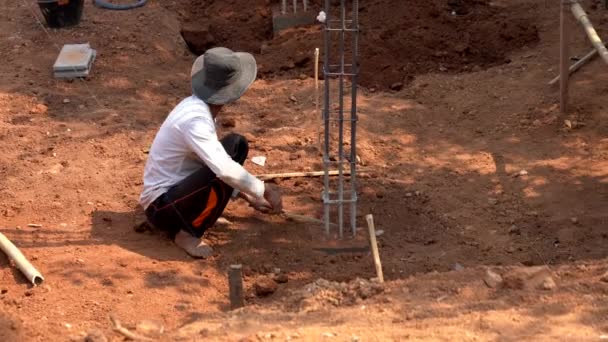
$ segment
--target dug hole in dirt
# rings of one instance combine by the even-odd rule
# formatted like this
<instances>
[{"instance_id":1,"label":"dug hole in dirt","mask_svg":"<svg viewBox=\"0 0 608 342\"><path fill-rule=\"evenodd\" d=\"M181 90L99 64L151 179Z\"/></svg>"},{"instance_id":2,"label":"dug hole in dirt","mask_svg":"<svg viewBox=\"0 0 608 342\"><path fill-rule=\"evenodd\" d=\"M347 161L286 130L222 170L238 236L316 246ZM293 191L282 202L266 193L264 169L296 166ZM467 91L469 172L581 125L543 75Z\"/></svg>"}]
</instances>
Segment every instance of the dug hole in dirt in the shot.
<instances>
[{"instance_id":1,"label":"dug hole in dirt","mask_svg":"<svg viewBox=\"0 0 608 342\"><path fill-rule=\"evenodd\" d=\"M455 73L477 70L510 62L508 56L510 52L538 42L538 31L526 4L505 7L488 0L432 0L415 2L396 0L361 1L360 8L360 24L361 30L359 44L361 72L359 79L360 84L369 88L398 90L413 80L416 75L439 71ZM259 64L259 75L265 78L296 78L303 74L313 77L313 50L323 46L323 35L320 22L311 27L293 28L273 35L272 22L272 9L278 3L265 0L248 1L244 0L218 1L190 1L181 32L191 51L199 55L212 46L225 46L234 50L253 52ZM311 7L318 11L323 8L322 1L312 1Z\"/></svg>"}]
</instances>

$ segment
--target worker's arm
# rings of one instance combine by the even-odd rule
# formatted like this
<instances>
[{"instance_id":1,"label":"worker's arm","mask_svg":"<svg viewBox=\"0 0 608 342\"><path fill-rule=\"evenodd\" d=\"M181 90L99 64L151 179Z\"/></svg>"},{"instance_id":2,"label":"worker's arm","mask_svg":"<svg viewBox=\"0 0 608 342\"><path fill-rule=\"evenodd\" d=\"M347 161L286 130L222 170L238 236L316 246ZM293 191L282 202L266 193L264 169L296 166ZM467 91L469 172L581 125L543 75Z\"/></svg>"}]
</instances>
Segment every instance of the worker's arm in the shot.
<instances>
[{"instance_id":1,"label":"worker's arm","mask_svg":"<svg viewBox=\"0 0 608 342\"><path fill-rule=\"evenodd\" d=\"M263 182L252 175L241 165L233 160L227 153L217 137L214 127L212 123L207 122L205 118L196 118L187 123L187 127L183 128L183 133L188 145L196 154L216 175L220 179L233 188L260 199L264 198L265 190L265 186Z\"/></svg>"}]
</instances>

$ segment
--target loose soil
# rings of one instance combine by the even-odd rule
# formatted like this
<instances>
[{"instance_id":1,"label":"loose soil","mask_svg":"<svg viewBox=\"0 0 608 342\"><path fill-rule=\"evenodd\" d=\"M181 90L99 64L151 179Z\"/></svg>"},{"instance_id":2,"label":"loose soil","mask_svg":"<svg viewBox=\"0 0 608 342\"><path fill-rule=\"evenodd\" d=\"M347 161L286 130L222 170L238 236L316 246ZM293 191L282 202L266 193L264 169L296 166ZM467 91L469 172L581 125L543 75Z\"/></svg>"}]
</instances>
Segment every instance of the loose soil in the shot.
<instances>
[{"instance_id":1,"label":"loose soil","mask_svg":"<svg viewBox=\"0 0 608 342\"><path fill-rule=\"evenodd\" d=\"M456 73L485 68L510 62L509 52L528 46L533 46L538 40L538 31L534 19L531 5L504 6L488 0L440 0L420 1L414 5L407 1L395 0L363 1L360 10L360 55L361 75L359 81L363 86L387 89L393 85L408 83L418 75L441 70ZM272 13L277 4L266 1L233 0L229 1L191 1L182 33L191 50L199 55L212 46L223 46L256 54L259 64L260 75L266 78L296 78L302 74L313 76L313 50L323 45L321 26L291 29L274 36L272 32ZM332 35L333 48L329 64L338 64L337 35ZM346 35L347 63L351 61L350 46L351 37ZM323 8L321 0L310 4L318 12Z\"/></svg>"},{"instance_id":2,"label":"loose soil","mask_svg":"<svg viewBox=\"0 0 608 342\"><path fill-rule=\"evenodd\" d=\"M34 289L2 254L0 260L0 341L82 340L91 332L102 333L112 341L123 340L107 319L111 314L133 331L138 323L148 319L165 326L164 340L373 340L597 340L608 333L607 275L608 121L605 96L608 92L606 66L597 58L572 77L571 111L562 117L557 108L557 89L545 85L557 72L559 4L529 0L446 2L433 1L393 2L386 11L387 1L369 1L362 15L362 72L368 73L359 101L358 151L362 164L372 170L359 178L359 226L365 227L364 214L372 213L382 235L378 236L386 283L378 287L363 230L354 239L338 240L323 234L323 227L255 213L241 201L230 204L225 216L231 222L211 228L206 237L217 252L209 260L193 260L156 231L137 232L132 228L142 213L137 204L147 149L168 112L190 92L189 71L194 58L180 36L181 24L191 19L184 1L150 1L144 8L122 12L103 11L86 2L83 23L70 29L45 32L33 16L40 13L30 2L2 1L0 16L0 149L0 228L46 276L44 284ZM251 32L251 42L267 42L257 54L263 76L239 102L226 108L220 119L222 134L234 131L248 136L251 156L267 156L264 168L247 162L246 167L256 174L321 169L317 141L319 116L315 109L310 63L284 70L275 61L297 61L298 51L309 53L319 40L318 28L297 29L272 38L261 28ZM90 78L71 82L52 78L51 67L62 44L89 42L99 52ZM299 214L319 217L322 180L308 178L276 181L284 193L284 208ZM266 1L248 1L250 10L217 1L192 10L210 23L232 15L240 18L261 17ZM227 269L233 263L243 263L247 307L228 312ZM595 1L582 1L602 36L608 33L608 12ZM393 44L373 46L368 40L385 32L365 29L383 21L395 29ZM583 56L591 47L578 28L573 31L572 55ZM214 44L244 41L224 29L211 27ZM263 297L255 295L255 284L268 277L276 281ZM487 267L505 280L491 289L484 282ZM406 80L400 92L381 92L390 84ZM448 55L435 57L430 51L438 43ZM229 47L256 52L257 44ZM387 60L396 68L371 69ZM398 22L392 14L399 11L408 21ZM395 57L373 60L393 52ZM430 21L433 8L440 14Z\"/></svg>"}]
</instances>

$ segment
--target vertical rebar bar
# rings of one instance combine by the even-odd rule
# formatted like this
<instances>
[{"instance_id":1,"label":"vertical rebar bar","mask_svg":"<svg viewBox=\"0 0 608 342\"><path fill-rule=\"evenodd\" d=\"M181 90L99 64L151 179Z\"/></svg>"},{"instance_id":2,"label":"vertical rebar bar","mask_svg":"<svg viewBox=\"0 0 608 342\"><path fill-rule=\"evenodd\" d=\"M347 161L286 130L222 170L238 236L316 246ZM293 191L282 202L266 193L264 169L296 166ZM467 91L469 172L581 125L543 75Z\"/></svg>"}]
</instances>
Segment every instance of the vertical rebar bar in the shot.
<instances>
[{"instance_id":1,"label":"vertical rebar bar","mask_svg":"<svg viewBox=\"0 0 608 342\"><path fill-rule=\"evenodd\" d=\"M330 206L329 183L329 137L330 123L329 119L330 111L330 77L328 77L330 61L330 33L328 25L330 16L330 0L325 0L325 9L326 17L324 35L324 61L323 65L324 85L324 105L323 109L324 131L324 147L323 152L324 180L324 191L323 195L324 207L324 218L326 233L328 236L330 233Z\"/></svg>"},{"instance_id":2,"label":"vertical rebar bar","mask_svg":"<svg viewBox=\"0 0 608 342\"><path fill-rule=\"evenodd\" d=\"M351 173L350 177L351 183L351 211L350 209L351 219L350 221L353 237L356 233L357 194L356 189L356 165L357 161L356 134L358 116L357 115L357 101L358 69L358 0L353 0L352 17L352 51L352 56L351 71L352 75L351 82L351 160Z\"/></svg>"},{"instance_id":3,"label":"vertical rebar bar","mask_svg":"<svg viewBox=\"0 0 608 342\"><path fill-rule=\"evenodd\" d=\"M343 220L344 212L344 174L343 170L344 166L344 102L344 96L345 58L344 54L345 32L345 27L346 23L345 18L345 0L341 0L340 19L341 30L339 32L339 54L340 58L339 85L339 96L338 129L338 171L338 219L339 237L343 238L343 228L344 224Z\"/></svg>"}]
</instances>

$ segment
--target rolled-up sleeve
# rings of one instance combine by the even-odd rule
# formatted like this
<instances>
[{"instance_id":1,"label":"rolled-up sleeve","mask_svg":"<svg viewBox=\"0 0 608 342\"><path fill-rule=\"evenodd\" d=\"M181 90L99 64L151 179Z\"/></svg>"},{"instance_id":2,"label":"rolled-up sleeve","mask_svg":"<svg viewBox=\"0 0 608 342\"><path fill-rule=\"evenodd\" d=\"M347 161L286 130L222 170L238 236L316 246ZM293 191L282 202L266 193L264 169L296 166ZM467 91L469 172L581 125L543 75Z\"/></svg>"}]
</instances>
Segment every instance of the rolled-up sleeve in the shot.
<instances>
[{"instance_id":1,"label":"rolled-up sleeve","mask_svg":"<svg viewBox=\"0 0 608 342\"><path fill-rule=\"evenodd\" d=\"M185 127L180 127L186 141L189 146L196 155L223 181L234 188L258 198L263 198L264 194L264 183L251 174L241 165L233 160L227 153L217 137L214 124L203 118L195 118L188 121Z\"/></svg>"}]
</instances>

